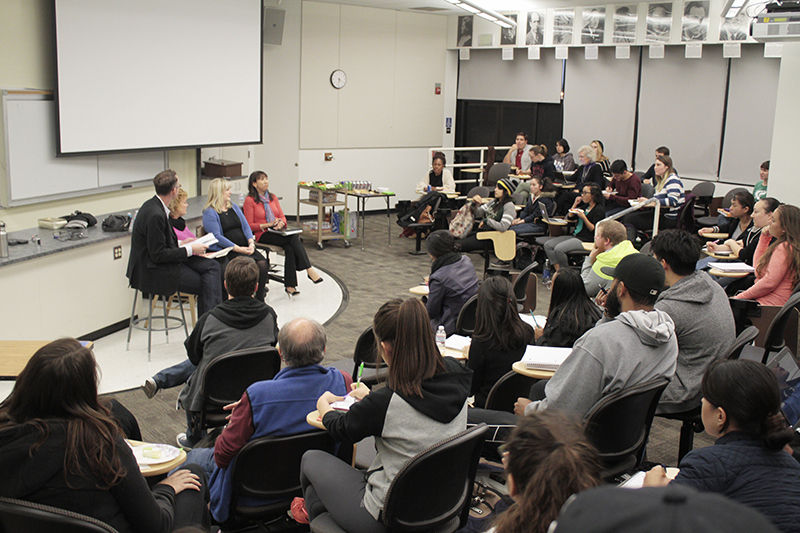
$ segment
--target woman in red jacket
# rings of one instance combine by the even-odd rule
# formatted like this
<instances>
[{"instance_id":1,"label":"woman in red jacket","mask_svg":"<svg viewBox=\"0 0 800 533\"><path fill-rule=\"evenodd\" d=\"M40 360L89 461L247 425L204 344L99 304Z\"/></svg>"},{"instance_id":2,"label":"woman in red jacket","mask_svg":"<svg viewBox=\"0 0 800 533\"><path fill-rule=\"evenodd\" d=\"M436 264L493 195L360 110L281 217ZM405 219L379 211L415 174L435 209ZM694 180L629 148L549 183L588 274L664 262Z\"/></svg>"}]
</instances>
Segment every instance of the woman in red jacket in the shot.
<instances>
[{"instance_id":1,"label":"woman in red jacket","mask_svg":"<svg viewBox=\"0 0 800 533\"><path fill-rule=\"evenodd\" d=\"M244 200L243 212L257 242L281 246L284 251L284 283L286 292L290 297L300 293L297 289L297 271L306 270L308 278L315 284L324 281L311 265L306 252L298 235L283 235L278 232L286 228L287 222L277 197L269 192L269 180L267 174L262 171L256 171L250 174L248 182L248 195Z\"/></svg>"},{"instance_id":2,"label":"woman in red jacket","mask_svg":"<svg viewBox=\"0 0 800 533\"><path fill-rule=\"evenodd\" d=\"M734 297L740 299L756 299L761 305L780 306L784 305L791 295L794 288L800 280L800 209L791 205L783 204L774 211L772 224L762 230L760 238L754 254L753 263L755 270L756 280L753 286ZM775 241L770 243L773 236Z\"/></svg>"}]
</instances>

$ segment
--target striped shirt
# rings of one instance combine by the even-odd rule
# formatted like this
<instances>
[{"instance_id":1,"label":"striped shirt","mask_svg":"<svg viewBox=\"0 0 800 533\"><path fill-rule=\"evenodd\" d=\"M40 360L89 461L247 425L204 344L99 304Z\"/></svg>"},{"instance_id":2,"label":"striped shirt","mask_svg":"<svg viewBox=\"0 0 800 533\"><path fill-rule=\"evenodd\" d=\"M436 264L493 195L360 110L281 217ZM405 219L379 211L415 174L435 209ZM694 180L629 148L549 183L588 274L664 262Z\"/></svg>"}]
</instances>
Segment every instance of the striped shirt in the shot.
<instances>
[{"instance_id":1,"label":"striped shirt","mask_svg":"<svg viewBox=\"0 0 800 533\"><path fill-rule=\"evenodd\" d=\"M684 186L677 174L671 174L666 180L661 190L652 196L658 200L662 207L668 207L669 211L668 216L677 216L677 212L685 201Z\"/></svg>"},{"instance_id":2,"label":"striped shirt","mask_svg":"<svg viewBox=\"0 0 800 533\"><path fill-rule=\"evenodd\" d=\"M485 225L494 230L502 232L506 231L510 226L516 214L516 210L513 202L508 202L501 207L497 205L497 200L493 200L491 203L482 205L481 208L485 217ZM502 215L499 221L494 219L498 209L502 208Z\"/></svg>"}]
</instances>

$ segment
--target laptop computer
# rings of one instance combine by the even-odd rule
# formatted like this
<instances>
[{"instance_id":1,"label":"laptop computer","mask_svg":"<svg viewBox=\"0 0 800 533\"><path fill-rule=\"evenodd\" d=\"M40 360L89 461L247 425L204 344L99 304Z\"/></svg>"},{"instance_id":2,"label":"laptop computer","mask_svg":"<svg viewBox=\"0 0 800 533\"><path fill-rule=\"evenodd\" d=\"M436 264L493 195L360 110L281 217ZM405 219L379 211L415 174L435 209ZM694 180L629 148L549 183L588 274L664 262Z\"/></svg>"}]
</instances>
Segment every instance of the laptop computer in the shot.
<instances>
[{"instance_id":1,"label":"laptop computer","mask_svg":"<svg viewBox=\"0 0 800 533\"><path fill-rule=\"evenodd\" d=\"M555 217L549 217L546 206L543 202L539 201L538 203L544 222L550 224L550 223L557 224L561 225L568 224L568 222L565 218Z\"/></svg>"}]
</instances>

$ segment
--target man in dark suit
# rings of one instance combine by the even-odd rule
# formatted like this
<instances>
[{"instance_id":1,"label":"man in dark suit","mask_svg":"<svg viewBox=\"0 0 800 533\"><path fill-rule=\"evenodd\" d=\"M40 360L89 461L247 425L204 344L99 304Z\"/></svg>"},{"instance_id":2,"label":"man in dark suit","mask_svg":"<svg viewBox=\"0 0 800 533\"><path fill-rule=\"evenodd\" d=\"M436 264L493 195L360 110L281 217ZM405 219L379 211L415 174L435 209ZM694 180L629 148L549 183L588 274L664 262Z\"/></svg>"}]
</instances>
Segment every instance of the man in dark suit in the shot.
<instances>
[{"instance_id":1,"label":"man in dark suit","mask_svg":"<svg viewBox=\"0 0 800 533\"><path fill-rule=\"evenodd\" d=\"M199 295L199 315L203 314L215 307L222 300L221 271L217 261L203 257L206 251L207 245L191 242L179 247L176 235L169 221L168 203L177 196L179 188L178 178L175 171L167 169L157 174L153 179L156 195L144 203L138 212L132 232L130 257L126 275L130 281L130 286L147 293L166 295L179 291Z\"/></svg>"}]
</instances>

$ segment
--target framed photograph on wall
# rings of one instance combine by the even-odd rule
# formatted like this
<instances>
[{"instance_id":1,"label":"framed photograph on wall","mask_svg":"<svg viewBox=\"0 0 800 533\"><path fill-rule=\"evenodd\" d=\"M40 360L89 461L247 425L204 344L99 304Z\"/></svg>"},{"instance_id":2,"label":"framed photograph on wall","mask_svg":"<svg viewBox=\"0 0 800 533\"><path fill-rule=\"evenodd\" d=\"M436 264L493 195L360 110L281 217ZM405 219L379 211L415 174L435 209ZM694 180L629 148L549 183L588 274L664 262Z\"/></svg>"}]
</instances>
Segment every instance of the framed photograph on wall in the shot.
<instances>
[{"instance_id":1,"label":"framed photograph on wall","mask_svg":"<svg viewBox=\"0 0 800 533\"><path fill-rule=\"evenodd\" d=\"M637 4L624 5L616 6L614 14L613 43L634 43L636 35L636 25L638 17Z\"/></svg>"},{"instance_id":2,"label":"framed photograph on wall","mask_svg":"<svg viewBox=\"0 0 800 533\"><path fill-rule=\"evenodd\" d=\"M650 3L648 6L645 43L663 43L669 41L670 34L672 27L672 3Z\"/></svg>"},{"instance_id":3,"label":"framed photograph on wall","mask_svg":"<svg viewBox=\"0 0 800 533\"><path fill-rule=\"evenodd\" d=\"M582 11L581 44L602 44L604 40L605 26L605 7L586 7Z\"/></svg>"},{"instance_id":4,"label":"framed photograph on wall","mask_svg":"<svg viewBox=\"0 0 800 533\"><path fill-rule=\"evenodd\" d=\"M719 41L742 41L747 40L750 33L750 28L752 17L743 9L736 17L729 19L724 17L720 26Z\"/></svg>"},{"instance_id":5,"label":"framed photograph on wall","mask_svg":"<svg viewBox=\"0 0 800 533\"><path fill-rule=\"evenodd\" d=\"M557 9L553 11L553 45L570 45L573 41L573 33L574 9Z\"/></svg>"},{"instance_id":6,"label":"framed photograph on wall","mask_svg":"<svg viewBox=\"0 0 800 533\"><path fill-rule=\"evenodd\" d=\"M517 26L514 26L510 28L501 27L501 36L500 45L516 45L517 31ZM517 22L517 14L511 14L503 13L503 15Z\"/></svg>"},{"instance_id":7,"label":"framed photograph on wall","mask_svg":"<svg viewBox=\"0 0 800 533\"><path fill-rule=\"evenodd\" d=\"M682 41L704 41L707 37L709 20L708 16L709 10L709 0L694 0L685 3L682 19Z\"/></svg>"},{"instance_id":8,"label":"framed photograph on wall","mask_svg":"<svg viewBox=\"0 0 800 533\"><path fill-rule=\"evenodd\" d=\"M539 45L543 44L544 12L529 12L527 15L527 24L525 44L528 45Z\"/></svg>"},{"instance_id":9,"label":"framed photograph on wall","mask_svg":"<svg viewBox=\"0 0 800 533\"><path fill-rule=\"evenodd\" d=\"M457 46L460 47L467 47L472 46L473 24L473 16L458 16L458 23Z\"/></svg>"}]
</instances>

